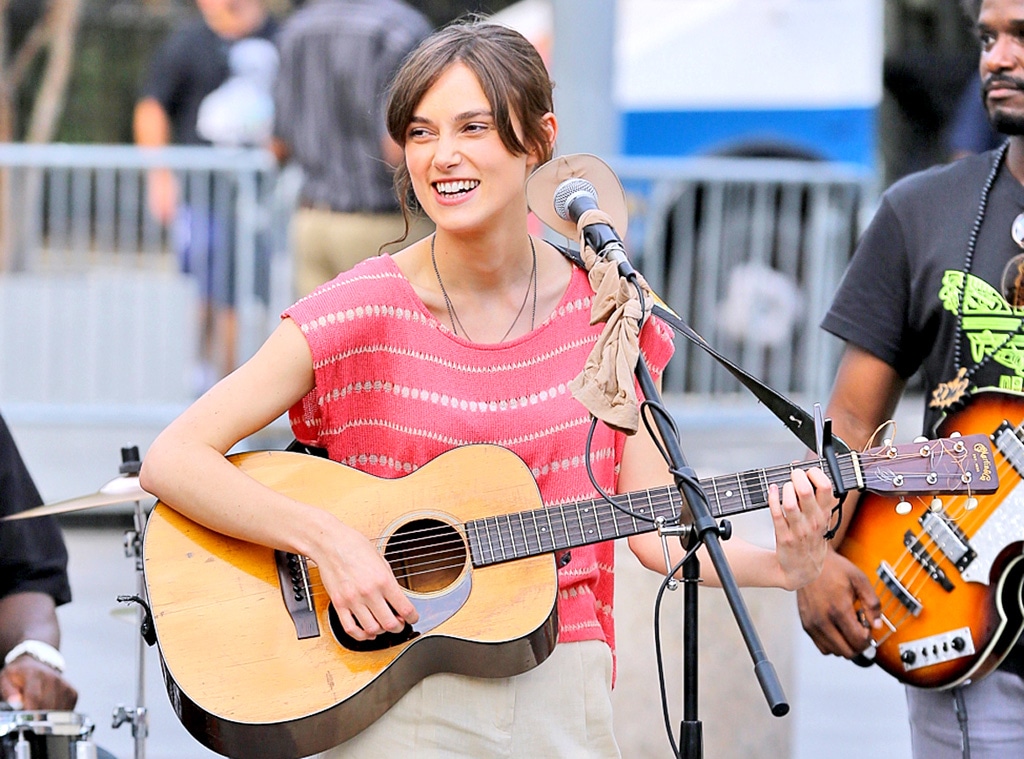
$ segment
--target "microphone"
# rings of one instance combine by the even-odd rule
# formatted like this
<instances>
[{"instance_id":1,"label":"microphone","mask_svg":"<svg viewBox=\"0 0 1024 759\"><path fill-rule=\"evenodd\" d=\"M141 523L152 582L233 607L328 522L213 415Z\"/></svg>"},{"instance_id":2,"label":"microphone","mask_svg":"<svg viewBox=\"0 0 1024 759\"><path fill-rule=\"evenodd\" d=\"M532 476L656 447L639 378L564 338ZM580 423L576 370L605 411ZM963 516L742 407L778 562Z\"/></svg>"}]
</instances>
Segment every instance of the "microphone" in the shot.
<instances>
[{"instance_id":1,"label":"microphone","mask_svg":"<svg viewBox=\"0 0 1024 759\"><path fill-rule=\"evenodd\" d=\"M590 181L579 177L574 177L565 180L559 184L555 191L553 202L554 210L560 218L575 224L585 212L592 210L600 210L596 188ZM594 222L584 227L583 234L585 241L600 258L614 261L618 267L620 275L629 279L635 278L636 272L626 257L623 243L613 228L606 223Z\"/></svg>"}]
</instances>

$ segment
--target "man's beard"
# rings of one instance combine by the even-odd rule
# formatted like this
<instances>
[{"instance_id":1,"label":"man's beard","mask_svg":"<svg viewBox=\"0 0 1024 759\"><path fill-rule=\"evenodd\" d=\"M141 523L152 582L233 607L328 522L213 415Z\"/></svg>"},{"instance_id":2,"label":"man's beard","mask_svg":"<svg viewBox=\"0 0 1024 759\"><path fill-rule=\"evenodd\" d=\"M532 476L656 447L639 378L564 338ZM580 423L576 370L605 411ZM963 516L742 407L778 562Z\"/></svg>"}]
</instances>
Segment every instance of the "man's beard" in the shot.
<instances>
[{"instance_id":1,"label":"man's beard","mask_svg":"<svg viewBox=\"0 0 1024 759\"><path fill-rule=\"evenodd\" d=\"M987 101L987 95L990 90L1000 88L1015 89L1020 93L1024 93L1024 79L1005 73L991 75L982 81L982 101L993 129L1000 133L1007 135L1024 135L1024 112L1003 110L998 104L991 108Z\"/></svg>"},{"instance_id":2,"label":"man's beard","mask_svg":"<svg viewBox=\"0 0 1024 759\"><path fill-rule=\"evenodd\" d=\"M989 119L993 129L1002 134L1012 136L1024 135L1024 113L1014 111L1008 112L998 108L989 112Z\"/></svg>"}]
</instances>

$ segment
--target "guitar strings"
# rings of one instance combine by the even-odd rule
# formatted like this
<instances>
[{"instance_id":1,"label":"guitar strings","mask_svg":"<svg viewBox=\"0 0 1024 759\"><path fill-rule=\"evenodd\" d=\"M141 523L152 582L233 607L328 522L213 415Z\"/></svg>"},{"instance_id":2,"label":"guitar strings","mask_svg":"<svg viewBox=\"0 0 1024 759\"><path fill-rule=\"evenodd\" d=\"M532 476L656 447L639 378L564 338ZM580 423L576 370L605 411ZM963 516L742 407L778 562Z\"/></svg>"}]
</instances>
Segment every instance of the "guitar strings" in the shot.
<instances>
[{"instance_id":1,"label":"guitar strings","mask_svg":"<svg viewBox=\"0 0 1024 759\"><path fill-rule=\"evenodd\" d=\"M910 548L906 546L900 557L893 565L893 572L911 595L917 596L933 579L928 571L914 556ZM988 518L990 510L982 508L966 509L966 503L972 495L969 490L966 495L953 497L943 508L944 514L968 537ZM876 592L883 601L882 611L892 628L877 643L882 643L897 629L912 616L911 612L879 577L874 584ZM995 462L996 472L1001 481L1005 475L1015 476L1016 470L1006 457L1000 455ZM932 551L939 545L929 534L925 533L920 538L921 547L936 559L943 555L940 548L938 557ZM1024 425L1018 425L1014 432L1019 436ZM925 504L925 509L931 509L930 502ZM901 577L902 572L907 572L908 578ZM905 566L909 562L909 572Z\"/></svg>"},{"instance_id":2,"label":"guitar strings","mask_svg":"<svg viewBox=\"0 0 1024 759\"><path fill-rule=\"evenodd\" d=\"M467 559L466 523L442 523L405 531L388 541L386 553L399 554L394 560L396 578L402 581L434 573L448 572L465 567ZM714 488L720 507L717 517L734 513L731 509L742 511L765 507L767 501L751 504L747 485L753 484L748 475L760 473L756 478L759 484L782 484L795 466L813 466L817 462L802 462L712 478L705 484ZM614 510L602 501L584 502L594 510L598 531L602 535L609 532L618 538L620 519L630 517ZM655 513L662 507L669 506L675 509L683 503L677 491L668 487L646 491L646 499ZM568 534L568 527L563 506L556 505L520 514L524 521L544 515L540 520L550 523L552 515L556 515L554 525L561 521ZM902 460L918 460L917 454L900 454L892 458L885 454L860 454L862 466L865 470L874 459L891 465ZM537 551L531 547L524 522L523 537L527 544L525 556L545 554L570 546L558 544L548 550L542 546L540 533L536 534ZM852 457L844 456L840 467L844 481L856 472ZM512 519L516 514L493 516L474 521L484 522L501 518ZM427 550L422 550L422 543L434 538L436 543ZM520 558L513 542L513 555L509 559ZM649 530L637 530L635 517L633 534ZM722 496L717 486L721 480L724 492ZM548 540L553 542L556 536L548 533ZM629 499L631 494L621 494L620 498ZM403 550L416 556L403 556ZM577 515L568 522L576 524ZM510 538L513 525L508 523ZM375 542L385 540L380 535ZM585 526L580 522L581 533ZM443 535L448 536L443 540L438 540ZM731 488L724 488L727 481Z\"/></svg>"}]
</instances>

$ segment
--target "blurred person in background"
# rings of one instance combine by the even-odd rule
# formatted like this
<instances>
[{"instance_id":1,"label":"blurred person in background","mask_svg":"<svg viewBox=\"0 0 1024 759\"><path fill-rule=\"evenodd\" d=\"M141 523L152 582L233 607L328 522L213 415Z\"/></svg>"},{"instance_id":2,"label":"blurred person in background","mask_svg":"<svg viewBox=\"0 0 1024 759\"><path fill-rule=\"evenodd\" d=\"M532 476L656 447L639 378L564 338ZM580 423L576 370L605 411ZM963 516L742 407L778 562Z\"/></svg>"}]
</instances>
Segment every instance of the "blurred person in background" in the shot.
<instances>
[{"instance_id":1,"label":"blurred person in background","mask_svg":"<svg viewBox=\"0 0 1024 759\"><path fill-rule=\"evenodd\" d=\"M279 39L281 66L274 93L276 107L274 151L280 161L294 160L302 170L302 183L291 231L296 296L302 296L368 257L380 253L385 243L412 242L429 234L433 225L422 215L411 217L408 231L393 186L393 169L402 159L402 150L386 132L384 110L387 86L404 57L432 30L428 18L401 0L311 0L284 22ZM393 252L401 246L393 245L385 249Z\"/></svg>"},{"instance_id":2,"label":"blurred person in background","mask_svg":"<svg viewBox=\"0 0 1024 759\"><path fill-rule=\"evenodd\" d=\"M269 146L273 115L270 91L277 72L278 56L274 41L279 26L260 0L196 0L201 16L177 28L155 53L133 114L133 128L136 145L155 148L177 145ZM147 206L154 219L171 228L183 271L198 278L201 302L201 373L195 380L199 392L235 367L236 332L234 277L235 270L233 193L220 191L216 180L212 181L206 204L184 196L175 174L166 168L149 172L147 186ZM265 280L268 274L258 264L257 278Z\"/></svg>"}]
</instances>

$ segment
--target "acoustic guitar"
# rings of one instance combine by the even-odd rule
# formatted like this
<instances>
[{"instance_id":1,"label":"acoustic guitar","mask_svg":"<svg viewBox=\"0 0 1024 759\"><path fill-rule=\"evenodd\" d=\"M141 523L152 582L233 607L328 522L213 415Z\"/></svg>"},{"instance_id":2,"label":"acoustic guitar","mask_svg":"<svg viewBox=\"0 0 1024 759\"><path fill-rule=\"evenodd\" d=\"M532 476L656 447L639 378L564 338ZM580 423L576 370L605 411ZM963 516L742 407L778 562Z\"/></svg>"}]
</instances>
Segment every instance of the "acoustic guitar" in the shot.
<instances>
[{"instance_id":1,"label":"acoustic guitar","mask_svg":"<svg viewBox=\"0 0 1024 759\"><path fill-rule=\"evenodd\" d=\"M882 604L883 629L875 633L868 659L904 683L924 688L946 688L987 675L1004 659L1024 627L1022 600L1024 521L1024 490L1021 486L1024 469L1024 398L996 392L977 393L965 409L944 419L936 430L942 435L954 431L983 434L992 440L1000 485L993 495L962 494L946 498L897 498L876 494L864 494L839 551L871 577Z\"/></svg>"},{"instance_id":2,"label":"acoustic guitar","mask_svg":"<svg viewBox=\"0 0 1024 759\"><path fill-rule=\"evenodd\" d=\"M184 726L206 747L229 756L278 758L307 756L348 740L376 720L421 678L440 671L492 677L512 676L535 667L552 652L557 636L557 570L555 557L574 547L656 530L657 517L673 523L689 514L676 487L666 487L613 496L614 505L602 499L545 507L529 468L513 452L491 445L472 445L448 451L411 474L395 479L377 478L328 460L299 453L262 451L229 456L234 464L271 489L327 510L372 539L419 611L419 621L402 634L386 634L364 644L345 635L312 561L212 532L158 501L149 518L144 539L144 573L170 703ZM991 492L997 487L987 439L981 435L841 455L838 464L843 487L892 493ZM701 480L714 516L721 517L766 507L769 485L786 483L794 464Z\"/></svg>"}]
</instances>

